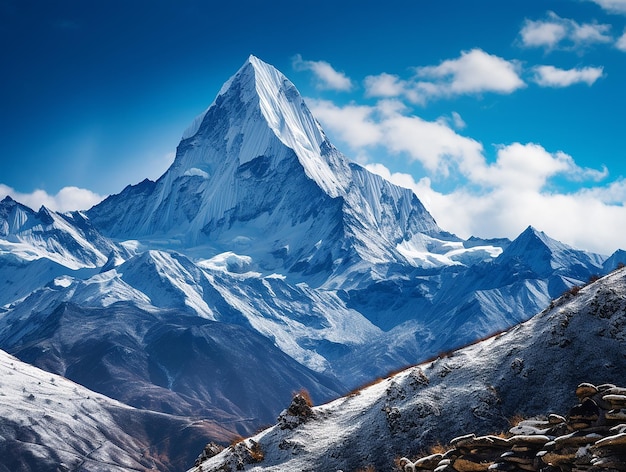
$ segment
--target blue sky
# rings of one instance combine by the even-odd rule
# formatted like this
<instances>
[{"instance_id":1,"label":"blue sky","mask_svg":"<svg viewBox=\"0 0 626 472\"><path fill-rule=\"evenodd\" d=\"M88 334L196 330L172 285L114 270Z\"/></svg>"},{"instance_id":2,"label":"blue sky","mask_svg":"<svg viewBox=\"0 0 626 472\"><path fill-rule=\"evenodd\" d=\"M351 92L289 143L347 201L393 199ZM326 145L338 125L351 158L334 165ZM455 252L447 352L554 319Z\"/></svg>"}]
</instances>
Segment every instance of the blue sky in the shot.
<instances>
[{"instance_id":1,"label":"blue sky","mask_svg":"<svg viewBox=\"0 0 626 472\"><path fill-rule=\"evenodd\" d=\"M626 0L465 1L461 0L351 1L153 1L0 0L0 104L0 191L36 208L42 204L60 210L87 208L103 197L147 178L156 179L167 169L184 128L211 102L222 85L252 53L273 65L294 81L334 144L351 158L398 183L414 189L442 227L461 236L514 237L530 224L567 244L607 254L626 245L626 136L623 116L626 109Z\"/></svg>"}]
</instances>

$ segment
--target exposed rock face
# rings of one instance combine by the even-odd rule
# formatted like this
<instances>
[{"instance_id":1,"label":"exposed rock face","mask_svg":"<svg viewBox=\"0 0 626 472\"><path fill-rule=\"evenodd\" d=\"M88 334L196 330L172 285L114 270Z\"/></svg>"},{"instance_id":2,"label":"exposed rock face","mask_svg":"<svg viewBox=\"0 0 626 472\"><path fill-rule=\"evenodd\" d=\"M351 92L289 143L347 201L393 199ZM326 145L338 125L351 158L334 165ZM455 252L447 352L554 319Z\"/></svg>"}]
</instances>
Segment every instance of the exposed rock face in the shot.
<instances>
[{"instance_id":1,"label":"exposed rock face","mask_svg":"<svg viewBox=\"0 0 626 472\"><path fill-rule=\"evenodd\" d=\"M278 419L281 429L292 429L305 422L310 418L314 416L310 399L304 394L300 393L295 395L289 407L281 413Z\"/></svg>"},{"instance_id":2,"label":"exposed rock face","mask_svg":"<svg viewBox=\"0 0 626 472\"><path fill-rule=\"evenodd\" d=\"M571 408L566 418L553 414L546 417L524 420L510 430L508 436L479 436L468 434L452 439L445 453L433 454L413 460L403 457L398 462L398 467L405 472L427 471L451 472L512 471L547 472L626 471L626 389L610 384L594 385L584 382L575 390L580 402Z\"/></svg>"}]
</instances>

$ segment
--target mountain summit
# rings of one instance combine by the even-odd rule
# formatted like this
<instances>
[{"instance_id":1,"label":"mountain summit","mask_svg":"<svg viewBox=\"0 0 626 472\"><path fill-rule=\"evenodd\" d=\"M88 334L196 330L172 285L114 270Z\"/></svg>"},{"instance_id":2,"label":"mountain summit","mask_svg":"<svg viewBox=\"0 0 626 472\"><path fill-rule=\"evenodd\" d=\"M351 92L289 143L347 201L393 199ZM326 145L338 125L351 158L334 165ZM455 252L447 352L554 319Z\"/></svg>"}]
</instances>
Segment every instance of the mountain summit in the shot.
<instances>
[{"instance_id":1,"label":"mountain summit","mask_svg":"<svg viewBox=\"0 0 626 472\"><path fill-rule=\"evenodd\" d=\"M323 274L322 281L339 268L354 267L362 261L369 267L400 262L421 265L411 252L425 251L423 236L445 235L411 190L398 187L352 163L330 143L293 84L280 71L251 55L236 74L226 82L213 103L184 133L172 165L156 182L145 181L105 200L88 212L90 219L109 236L116 238L160 241L162 246L194 252L194 256L209 258L226 251L235 251L252 258L256 269L269 272L279 267L304 275Z\"/></svg>"},{"instance_id":2,"label":"mountain summit","mask_svg":"<svg viewBox=\"0 0 626 472\"><path fill-rule=\"evenodd\" d=\"M347 160L330 145L319 124L313 117L294 85L280 72L270 65L251 55L242 67L223 87L212 106L195 120L193 124L184 132L180 151L171 170L173 177L197 169L210 176L216 173L223 162L228 160L233 165L241 166L263 156L276 155L275 166L283 159L292 157L292 151L308 176L327 193L333 197L343 194L348 183L349 170ZM223 148L213 147L216 131L225 141ZM229 115L228 128L224 127L223 114ZM207 153L207 148L215 150L217 154Z\"/></svg>"}]
</instances>

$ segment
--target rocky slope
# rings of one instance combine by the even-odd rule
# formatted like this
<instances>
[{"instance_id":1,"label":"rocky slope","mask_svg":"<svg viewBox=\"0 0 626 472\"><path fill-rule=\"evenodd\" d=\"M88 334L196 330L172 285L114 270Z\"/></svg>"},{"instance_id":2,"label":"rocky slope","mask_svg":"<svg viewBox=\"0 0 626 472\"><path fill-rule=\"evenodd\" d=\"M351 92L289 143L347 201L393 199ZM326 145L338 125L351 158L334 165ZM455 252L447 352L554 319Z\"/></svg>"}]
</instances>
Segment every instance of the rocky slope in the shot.
<instances>
[{"instance_id":1,"label":"rocky slope","mask_svg":"<svg viewBox=\"0 0 626 472\"><path fill-rule=\"evenodd\" d=\"M626 471L626 388L608 384L595 385L588 383L580 383L575 392L579 402L571 408L566 416L551 414L521 421L506 433L499 435L477 436L472 433L452 439L448 447L436 453L420 457L413 461L404 457L395 461L398 469L405 472L427 471L456 472L474 472L491 470L541 472Z\"/></svg>"},{"instance_id":2,"label":"rocky slope","mask_svg":"<svg viewBox=\"0 0 626 472\"><path fill-rule=\"evenodd\" d=\"M557 300L547 309L526 322L504 333L409 369L335 401L315 408L301 419L285 421L289 409L282 416L281 422L244 442L244 446L230 447L192 471L236 470L238 462L243 464L243 470L262 471L297 470L354 470L371 466L380 471L394 471L394 460L403 456L412 458L438 443L444 443L469 431L481 434L507 431L510 420L517 415L529 417L550 412L566 415L571 405L570 392L574 391L582 380L597 384L620 383L626 368L626 270L619 270L579 290L574 290ZM243 451L254 446L262 452L262 460L256 461Z\"/></svg>"}]
</instances>

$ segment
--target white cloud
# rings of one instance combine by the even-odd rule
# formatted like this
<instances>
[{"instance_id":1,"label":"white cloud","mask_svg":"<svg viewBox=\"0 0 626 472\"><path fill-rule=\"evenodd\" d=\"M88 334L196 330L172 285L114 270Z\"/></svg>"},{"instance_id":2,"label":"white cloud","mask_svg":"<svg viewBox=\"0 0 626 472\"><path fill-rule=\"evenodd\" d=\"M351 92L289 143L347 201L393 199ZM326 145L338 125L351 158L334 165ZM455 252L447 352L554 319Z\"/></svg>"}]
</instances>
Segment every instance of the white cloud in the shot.
<instances>
[{"instance_id":1,"label":"white cloud","mask_svg":"<svg viewBox=\"0 0 626 472\"><path fill-rule=\"evenodd\" d=\"M294 69L299 71L308 70L314 73L317 80L317 88L324 89L342 91L350 91L353 86L352 81L342 72L336 71L327 61L315 61L303 60L301 55L299 54L293 57L292 64Z\"/></svg>"},{"instance_id":2,"label":"white cloud","mask_svg":"<svg viewBox=\"0 0 626 472\"><path fill-rule=\"evenodd\" d=\"M617 49L626 52L626 32L622 34L622 35L617 41L615 45Z\"/></svg>"},{"instance_id":3,"label":"white cloud","mask_svg":"<svg viewBox=\"0 0 626 472\"><path fill-rule=\"evenodd\" d=\"M613 42L613 38L610 34L611 24L588 23L580 24L573 20L560 17L553 12L548 12L548 18L544 20L525 20L524 24L519 33L522 45L526 47L540 47L549 50L557 49L572 50L578 50L596 44Z\"/></svg>"},{"instance_id":4,"label":"white cloud","mask_svg":"<svg viewBox=\"0 0 626 472\"><path fill-rule=\"evenodd\" d=\"M489 54L480 49L462 52L460 58L447 60L436 66L417 67L416 72L418 78L424 79L428 82L418 82L417 86L420 92L428 96L452 96L468 94L479 94L485 92L491 92L503 94L509 94L526 85L518 74L519 66L516 62L506 60L497 56Z\"/></svg>"},{"instance_id":5,"label":"white cloud","mask_svg":"<svg viewBox=\"0 0 626 472\"><path fill-rule=\"evenodd\" d=\"M509 61L494 55L489 54L480 49L461 52L460 57L443 61L439 65L431 66L415 67L415 76L405 81L396 75L385 73L365 77L364 84L367 97L384 98L395 98L402 97L415 104L425 104L428 100L473 94L492 93L509 94L525 85L519 74L521 67L516 61Z\"/></svg>"},{"instance_id":6,"label":"white cloud","mask_svg":"<svg viewBox=\"0 0 626 472\"><path fill-rule=\"evenodd\" d=\"M480 192L473 191L470 186L464 186L446 194L435 190L430 179L426 177L416 182L410 174L392 173L382 164L369 164L368 169L401 186L412 189L443 228L465 238L471 236L516 238L529 224L543 231L550 236L573 246L608 255L624 245L623 235L626 231L626 181L621 180L601 189L585 189L569 194L562 194L507 186L503 183ZM524 149L523 145L515 144L512 153ZM538 148L530 152L541 152Z\"/></svg>"},{"instance_id":7,"label":"white cloud","mask_svg":"<svg viewBox=\"0 0 626 472\"><path fill-rule=\"evenodd\" d=\"M471 169L482 156L482 145L476 141L458 134L443 120L430 122L413 115L405 114L406 109L402 103L396 100L382 100L375 106L361 106L352 104L342 107L325 100L308 100L309 107L325 128L333 131L337 137L348 145L353 151L358 152L365 147L381 146L395 154L402 153L419 162L428 170L440 176L446 176L456 167Z\"/></svg>"},{"instance_id":8,"label":"white cloud","mask_svg":"<svg viewBox=\"0 0 626 472\"><path fill-rule=\"evenodd\" d=\"M552 237L577 247L607 254L624 245L623 236L626 232L626 180L605 184L592 185L570 193L559 192L554 184L556 178L574 182L600 182L608 176L607 168L593 169L579 167L571 156L561 151L550 152L537 143L514 143L497 147L495 162L488 162L481 143L456 132L446 118L431 122L410 114L408 109L396 100L384 100L373 106L358 106L353 104L343 107L324 101L311 102L312 110L326 128L347 144L355 154L363 156L376 149L381 149L392 155L399 154L421 163L427 176L417 181L407 173L391 174L385 164L361 161L367 168L401 186L413 189L442 227L461 236L502 237L514 238L530 224L544 231ZM443 185L452 190L437 190Z\"/></svg>"},{"instance_id":9,"label":"white cloud","mask_svg":"<svg viewBox=\"0 0 626 472\"><path fill-rule=\"evenodd\" d=\"M577 83L585 83L590 86L597 80L603 76L603 67L585 67L565 70L549 65L535 66L534 71L535 75L533 80L539 85L545 87L567 87Z\"/></svg>"},{"instance_id":10,"label":"white cloud","mask_svg":"<svg viewBox=\"0 0 626 472\"><path fill-rule=\"evenodd\" d=\"M105 198L89 190L71 186L62 188L56 195L50 195L43 190L38 189L30 193L21 193L6 185L0 183L0 200L8 195L15 200L37 211L42 205L52 210L62 212L77 210L85 210L90 208Z\"/></svg>"},{"instance_id":11,"label":"white cloud","mask_svg":"<svg viewBox=\"0 0 626 472\"><path fill-rule=\"evenodd\" d=\"M397 97L404 94L408 85L406 81L402 80L396 75L385 73L373 76L368 76L364 79L364 83L367 97Z\"/></svg>"},{"instance_id":12,"label":"white cloud","mask_svg":"<svg viewBox=\"0 0 626 472\"><path fill-rule=\"evenodd\" d=\"M591 0L600 6L607 11L611 13L626 14L626 0Z\"/></svg>"},{"instance_id":13,"label":"white cloud","mask_svg":"<svg viewBox=\"0 0 626 472\"><path fill-rule=\"evenodd\" d=\"M526 20L520 34L523 45L529 47L545 47L551 49L555 47L559 43L567 36L567 28L559 22L549 21L538 21Z\"/></svg>"},{"instance_id":14,"label":"white cloud","mask_svg":"<svg viewBox=\"0 0 626 472\"><path fill-rule=\"evenodd\" d=\"M453 111L452 114L452 120L453 126L457 129L462 129L466 127L466 123L458 112Z\"/></svg>"},{"instance_id":15,"label":"white cloud","mask_svg":"<svg viewBox=\"0 0 626 472\"><path fill-rule=\"evenodd\" d=\"M369 106L350 104L343 107L340 107L329 101L323 100L307 99L307 103L313 114L317 119L323 123L325 128L332 129L341 140L349 145L355 150L362 147L376 145L382 138L382 131L372 118L375 109Z\"/></svg>"},{"instance_id":16,"label":"white cloud","mask_svg":"<svg viewBox=\"0 0 626 472\"><path fill-rule=\"evenodd\" d=\"M381 143L390 151L395 154L404 153L413 160L418 161L430 172L443 176L447 176L457 167L462 168L466 172L471 172L476 163L482 159L482 145L476 141L458 134L446 124L440 121L430 122L415 116L407 116L398 113L384 117L379 123L383 139Z\"/></svg>"}]
</instances>

